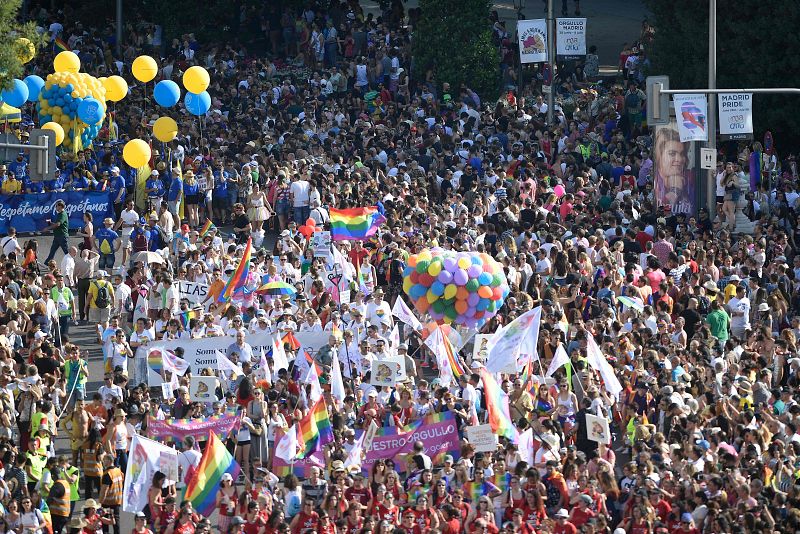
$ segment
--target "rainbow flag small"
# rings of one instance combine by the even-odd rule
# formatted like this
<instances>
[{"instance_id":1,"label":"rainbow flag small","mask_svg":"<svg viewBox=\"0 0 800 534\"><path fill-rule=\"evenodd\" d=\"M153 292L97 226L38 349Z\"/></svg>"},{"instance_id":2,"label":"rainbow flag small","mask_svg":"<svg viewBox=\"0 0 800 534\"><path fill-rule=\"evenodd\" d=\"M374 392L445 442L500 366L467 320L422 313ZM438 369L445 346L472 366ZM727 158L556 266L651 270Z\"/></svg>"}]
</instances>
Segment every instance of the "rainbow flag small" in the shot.
<instances>
[{"instance_id":1,"label":"rainbow flag small","mask_svg":"<svg viewBox=\"0 0 800 534\"><path fill-rule=\"evenodd\" d=\"M199 464L195 470L185 489L185 499L190 500L193 506L201 515L210 516L214 510L216 499L223 474L228 473L236 480L241 468L214 432L210 432L206 448Z\"/></svg>"},{"instance_id":2,"label":"rainbow flag small","mask_svg":"<svg viewBox=\"0 0 800 534\"><path fill-rule=\"evenodd\" d=\"M324 398L320 398L306 415L300 420L298 430L298 436L302 441L304 450L298 456L298 458L305 458L321 449L323 445L333 442L333 435L331 423L329 418L328 411Z\"/></svg>"},{"instance_id":3,"label":"rainbow flag small","mask_svg":"<svg viewBox=\"0 0 800 534\"><path fill-rule=\"evenodd\" d=\"M330 214L331 234L333 241L352 240L359 240L364 241L369 239L376 234L378 229L387 219L379 213L376 206L368 207L342 209L330 208Z\"/></svg>"},{"instance_id":4,"label":"rainbow flag small","mask_svg":"<svg viewBox=\"0 0 800 534\"><path fill-rule=\"evenodd\" d=\"M216 230L217 228L216 227L211 220L207 219L200 231L200 235L201 237L205 237L211 230Z\"/></svg>"},{"instance_id":5,"label":"rainbow flag small","mask_svg":"<svg viewBox=\"0 0 800 534\"><path fill-rule=\"evenodd\" d=\"M54 48L60 51L71 51L70 47L68 45L65 41L60 38L57 37L54 41Z\"/></svg>"},{"instance_id":6,"label":"rainbow flag small","mask_svg":"<svg viewBox=\"0 0 800 534\"><path fill-rule=\"evenodd\" d=\"M50 534L53 534L53 528L52 517L51 512L47 503L45 499L40 499L39 509L44 517L44 521L46 529Z\"/></svg>"},{"instance_id":7,"label":"rainbow flag small","mask_svg":"<svg viewBox=\"0 0 800 534\"><path fill-rule=\"evenodd\" d=\"M519 433L509 415L508 398L502 390L493 376L486 368L481 368L480 373L484 388L486 400L488 416L488 421L494 433L511 440L515 443L519 440Z\"/></svg>"},{"instance_id":8,"label":"rainbow flag small","mask_svg":"<svg viewBox=\"0 0 800 534\"><path fill-rule=\"evenodd\" d=\"M217 300L217 302L228 302L236 291L243 288L248 277L252 250L252 238L249 238L242 257L235 271L231 276Z\"/></svg>"},{"instance_id":9,"label":"rainbow flag small","mask_svg":"<svg viewBox=\"0 0 800 534\"><path fill-rule=\"evenodd\" d=\"M301 344L293 334L292 332L287 332L281 340L284 345L289 343L291 350L297 350L301 348Z\"/></svg>"},{"instance_id":10,"label":"rainbow flag small","mask_svg":"<svg viewBox=\"0 0 800 534\"><path fill-rule=\"evenodd\" d=\"M161 351L157 349L151 349L147 355L147 361L148 367L160 376L162 376L163 362Z\"/></svg>"},{"instance_id":11,"label":"rainbow flag small","mask_svg":"<svg viewBox=\"0 0 800 534\"><path fill-rule=\"evenodd\" d=\"M448 337L442 331L442 338L447 358L455 378L458 378L466 372L456 355L456 353L452 344Z\"/></svg>"},{"instance_id":12,"label":"rainbow flag small","mask_svg":"<svg viewBox=\"0 0 800 534\"><path fill-rule=\"evenodd\" d=\"M487 496L499 488L493 483L486 481L479 483L475 481L470 481L465 483L463 488L465 495L471 502L475 503L483 496Z\"/></svg>"},{"instance_id":13,"label":"rainbow flag small","mask_svg":"<svg viewBox=\"0 0 800 534\"><path fill-rule=\"evenodd\" d=\"M199 312L193 310L189 310L182 313L177 316L184 330L188 330L190 321L191 320L199 317Z\"/></svg>"}]
</instances>

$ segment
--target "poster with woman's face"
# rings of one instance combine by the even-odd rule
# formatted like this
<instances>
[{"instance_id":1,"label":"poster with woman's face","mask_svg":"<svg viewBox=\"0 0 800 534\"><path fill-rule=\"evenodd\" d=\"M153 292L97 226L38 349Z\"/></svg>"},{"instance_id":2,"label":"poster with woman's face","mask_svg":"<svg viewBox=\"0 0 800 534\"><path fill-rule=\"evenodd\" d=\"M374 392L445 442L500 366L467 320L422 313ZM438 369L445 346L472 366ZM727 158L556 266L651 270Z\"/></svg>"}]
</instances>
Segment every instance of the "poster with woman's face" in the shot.
<instances>
[{"instance_id":1,"label":"poster with woman's face","mask_svg":"<svg viewBox=\"0 0 800 534\"><path fill-rule=\"evenodd\" d=\"M658 206L664 206L674 213L683 213L694 215L696 208L696 196L695 192L696 174L696 164L694 160L694 148L692 142L681 143L676 123L673 119L670 125L663 126L656 129L653 146L654 181L656 202Z\"/></svg>"}]
</instances>

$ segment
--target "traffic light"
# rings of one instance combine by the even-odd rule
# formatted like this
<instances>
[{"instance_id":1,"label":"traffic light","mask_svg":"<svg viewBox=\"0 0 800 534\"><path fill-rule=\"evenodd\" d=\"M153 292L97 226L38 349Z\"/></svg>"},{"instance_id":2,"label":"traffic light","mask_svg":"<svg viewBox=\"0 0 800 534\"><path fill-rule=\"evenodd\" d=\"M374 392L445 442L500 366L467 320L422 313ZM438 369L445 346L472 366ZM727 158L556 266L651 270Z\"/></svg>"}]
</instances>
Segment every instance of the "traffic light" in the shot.
<instances>
[{"instance_id":1,"label":"traffic light","mask_svg":"<svg viewBox=\"0 0 800 534\"><path fill-rule=\"evenodd\" d=\"M648 76L646 80L647 110L647 125L651 127L670 124L670 96L660 91L669 89L669 76Z\"/></svg>"}]
</instances>

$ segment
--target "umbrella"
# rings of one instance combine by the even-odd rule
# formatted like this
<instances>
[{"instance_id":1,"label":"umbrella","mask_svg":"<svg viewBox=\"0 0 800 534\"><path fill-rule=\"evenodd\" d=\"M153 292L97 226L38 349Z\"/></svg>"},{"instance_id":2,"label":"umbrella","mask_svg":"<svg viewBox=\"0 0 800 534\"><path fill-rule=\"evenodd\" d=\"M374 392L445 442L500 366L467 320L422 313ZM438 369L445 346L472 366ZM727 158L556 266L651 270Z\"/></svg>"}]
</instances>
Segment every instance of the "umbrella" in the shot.
<instances>
[{"instance_id":1,"label":"umbrella","mask_svg":"<svg viewBox=\"0 0 800 534\"><path fill-rule=\"evenodd\" d=\"M259 287L257 291L259 293L265 294L273 296L292 295L296 293L297 291L292 285L281 281L273 281L265 284Z\"/></svg>"},{"instance_id":2,"label":"umbrella","mask_svg":"<svg viewBox=\"0 0 800 534\"><path fill-rule=\"evenodd\" d=\"M12 106L11 106L6 103L2 103L2 106L0 106L0 120L9 122L10 123L17 123L21 122L21 110Z\"/></svg>"},{"instance_id":3,"label":"umbrella","mask_svg":"<svg viewBox=\"0 0 800 534\"><path fill-rule=\"evenodd\" d=\"M143 251L137 253L133 255L132 260L135 262L139 261L150 264L151 263L160 264L164 264L164 258L159 254L155 252L147 251Z\"/></svg>"},{"instance_id":4,"label":"umbrella","mask_svg":"<svg viewBox=\"0 0 800 534\"><path fill-rule=\"evenodd\" d=\"M644 312L644 305L639 299L626 296L618 296L617 300L621 303L631 308L640 312Z\"/></svg>"}]
</instances>

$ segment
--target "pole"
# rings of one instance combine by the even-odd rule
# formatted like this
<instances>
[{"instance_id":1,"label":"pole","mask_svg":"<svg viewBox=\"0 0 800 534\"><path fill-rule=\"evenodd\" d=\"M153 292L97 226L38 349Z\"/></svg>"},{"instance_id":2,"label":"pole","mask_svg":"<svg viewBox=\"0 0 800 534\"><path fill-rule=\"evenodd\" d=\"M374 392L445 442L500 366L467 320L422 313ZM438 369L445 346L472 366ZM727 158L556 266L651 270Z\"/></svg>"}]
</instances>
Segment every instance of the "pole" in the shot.
<instances>
[{"instance_id":1,"label":"pole","mask_svg":"<svg viewBox=\"0 0 800 534\"><path fill-rule=\"evenodd\" d=\"M547 48L548 62L550 73L550 90L547 96L547 124L552 126L554 114L554 86L555 72L554 59L555 51L553 46L555 37L553 11L553 4L554 0L547 0Z\"/></svg>"},{"instance_id":2,"label":"pole","mask_svg":"<svg viewBox=\"0 0 800 534\"><path fill-rule=\"evenodd\" d=\"M123 31L122 33L123 15L123 5L122 0L116 0L116 52L118 57L121 58L122 56L122 39Z\"/></svg>"},{"instance_id":3,"label":"pole","mask_svg":"<svg viewBox=\"0 0 800 534\"><path fill-rule=\"evenodd\" d=\"M716 89L716 0L709 0L709 30L708 51L709 55L708 72L708 89ZM708 107L708 148L713 150L716 159L717 146L716 141L717 113L717 100L712 93ZM706 203L710 219L714 219L716 206L716 164L713 168L707 171L706 192Z\"/></svg>"}]
</instances>

